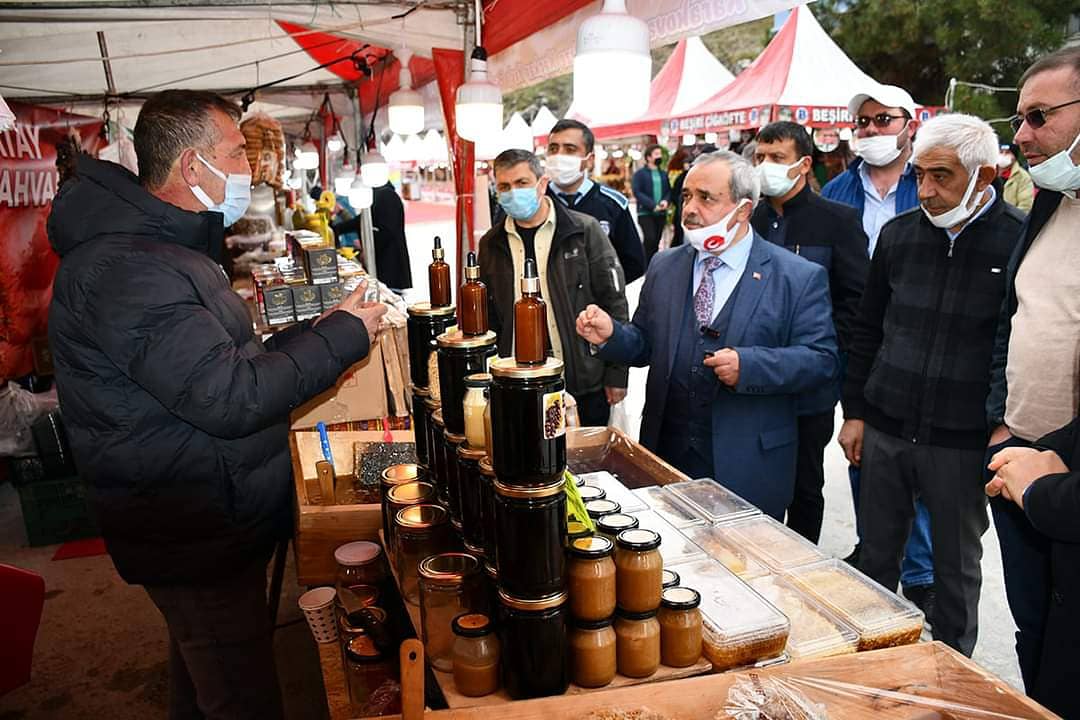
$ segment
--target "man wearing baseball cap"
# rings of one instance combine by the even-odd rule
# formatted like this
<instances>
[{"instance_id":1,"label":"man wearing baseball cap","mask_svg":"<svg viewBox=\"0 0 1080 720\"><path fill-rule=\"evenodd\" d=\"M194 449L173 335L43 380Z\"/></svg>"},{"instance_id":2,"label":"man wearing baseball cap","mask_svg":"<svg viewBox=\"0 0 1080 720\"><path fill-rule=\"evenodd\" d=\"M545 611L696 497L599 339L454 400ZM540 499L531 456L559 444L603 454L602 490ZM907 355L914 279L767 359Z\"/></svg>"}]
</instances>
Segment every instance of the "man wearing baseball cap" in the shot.
<instances>
[{"instance_id":1,"label":"man wearing baseball cap","mask_svg":"<svg viewBox=\"0 0 1080 720\"><path fill-rule=\"evenodd\" d=\"M857 157L845 171L826 184L821 193L822 197L855 207L861 217L863 228L868 238L868 254L872 257L883 225L899 214L918 207L917 182L910 161L913 139L919 123L915 116L915 104L910 94L899 86L874 84L852 97L847 107L854 122L854 151ZM932 600L933 572L929 514L919 501L902 568L901 581L905 595L925 611ZM853 497L857 508L860 482L859 468L860 453L856 451L849 470ZM846 422L838 437L843 446L853 445ZM853 563L857 562L859 549L858 544L849 559Z\"/></svg>"}]
</instances>

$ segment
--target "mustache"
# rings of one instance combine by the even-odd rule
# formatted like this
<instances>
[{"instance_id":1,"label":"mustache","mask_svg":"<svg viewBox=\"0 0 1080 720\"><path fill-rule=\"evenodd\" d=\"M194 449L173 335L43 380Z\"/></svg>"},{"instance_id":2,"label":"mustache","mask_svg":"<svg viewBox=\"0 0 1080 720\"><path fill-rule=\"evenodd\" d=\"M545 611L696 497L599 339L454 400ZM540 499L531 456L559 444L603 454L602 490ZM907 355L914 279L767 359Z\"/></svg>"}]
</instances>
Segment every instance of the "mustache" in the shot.
<instances>
[{"instance_id":1,"label":"mustache","mask_svg":"<svg viewBox=\"0 0 1080 720\"><path fill-rule=\"evenodd\" d=\"M699 215L693 212L683 214L682 222L685 224L694 225L700 226L705 225Z\"/></svg>"}]
</instances>

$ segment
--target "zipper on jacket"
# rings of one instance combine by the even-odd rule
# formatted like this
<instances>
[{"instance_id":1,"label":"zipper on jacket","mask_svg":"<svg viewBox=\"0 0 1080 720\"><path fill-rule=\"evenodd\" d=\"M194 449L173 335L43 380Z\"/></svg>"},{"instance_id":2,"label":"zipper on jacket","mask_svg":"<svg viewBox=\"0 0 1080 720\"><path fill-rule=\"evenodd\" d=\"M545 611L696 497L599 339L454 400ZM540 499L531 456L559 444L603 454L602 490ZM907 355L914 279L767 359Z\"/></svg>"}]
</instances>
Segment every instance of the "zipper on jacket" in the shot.
<instances>
[{"instance_id":1,"label":"zipper on jacket","mask_svg":"<svg viewBox=\"0 0 1080 720\"><path fill-rule=\"evenodd\" d=\"M925 354L923 369L920 378L920 386L917 395L918 401L915 432L911 442L917 443L917 437L923 423L921 416L922 412L926 381L931 357L941 314L941 307L944 297L945 291L951 272L951 262L945 268L945 274L938 292L929 338L929 344ZM952 258L953 243L951 240L947 258Z\"/></svg>"},{"instance_id":2,"label":"zipper on jacket","mask_svg":"<svg viewBox=\"0 0 1080 720\"><path fill-rule=\"evenodd\" d=\"M795 254L797 255L801 255L800 249L801 245L797 243L795 246Z\"/></svg>"},{"instance_id":3,"label":"zipper on jacket","mask_svg":"<svg viewBox=\"0 0 1080 720\"><path fill-rule=\"evenodd\" d=\"M949 246L947 255L948 259L953 257L953 252L955 244L955 237L951 236L950 235Z\"/></svg>"}]
</instances>

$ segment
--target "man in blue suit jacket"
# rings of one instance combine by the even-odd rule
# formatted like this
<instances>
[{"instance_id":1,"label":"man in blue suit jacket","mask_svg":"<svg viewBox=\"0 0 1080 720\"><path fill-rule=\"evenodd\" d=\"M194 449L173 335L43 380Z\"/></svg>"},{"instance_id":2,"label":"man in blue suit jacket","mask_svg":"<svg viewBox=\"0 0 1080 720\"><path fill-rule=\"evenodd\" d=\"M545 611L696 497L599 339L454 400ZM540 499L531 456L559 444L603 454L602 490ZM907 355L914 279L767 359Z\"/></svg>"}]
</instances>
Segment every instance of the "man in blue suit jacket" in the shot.
<instances>
[{"instance_id":1,"label":"man in blue suit jacket","mask_svg":"<svg viewBox=\"0 0 1080 720\"><path fill-rule=\"evenodd\" d=\"M748 223L759 196L759 182L749 162L731 152L719 151L700 156L685 178L682 222L688 244L659 253L648 269L637 312L630 324L615 323L604 311L592 304L578 316L577 330L605 360L650 367L641 436L642 443L691 477L710 476L779 520L792 500L796 464L798 395L834 382L840 367L825 269L766 241L754 232Z\"/></svg>"}]
</instances>

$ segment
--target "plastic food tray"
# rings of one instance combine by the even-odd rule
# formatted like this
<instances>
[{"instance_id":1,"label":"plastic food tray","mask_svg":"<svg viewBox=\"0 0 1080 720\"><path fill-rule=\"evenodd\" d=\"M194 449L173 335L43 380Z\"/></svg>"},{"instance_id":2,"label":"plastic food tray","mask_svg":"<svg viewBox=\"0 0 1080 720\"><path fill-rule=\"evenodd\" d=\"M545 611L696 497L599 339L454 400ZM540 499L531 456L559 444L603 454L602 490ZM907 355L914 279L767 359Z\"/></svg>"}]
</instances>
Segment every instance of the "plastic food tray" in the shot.
<instances>
[{"instance_id":1,"label":"plastic food tray","mask_svg":"<svg viewBox=\"0 0 1080 720\"><path fill-rule=\"evenodd\" d=\"M706 559L706 553L658 513L652 510L645 510L632 514L639 522L639 527L657 532L661 537L660 553L663 560L664 567L681 565L683 563Z\"/></svg>"},{"instance_id":2,"label":"plastic food tray","mask_svg":"<svg viewBox=\"0 0 1080 720\"><path fill-rule=\"evenodd\" d=\"M710 523L734 520L740 518L760 515L760 511L750 503L725 488L713 480L706 478L668 485L667 489L681 499Z\"/></svg>"},{"instance_id":3,"label":"plastic food tray","mask_svg":"<svg viewBox=\"0 0 1080 720\"><path fill-rule=\"evenodd\" d=\"M700 607L704 625L704 653L718 671L725 670L780 656L784 651L788 639L790 624L786 616L716 560L707 559L678 566L682 585L699 591L702 598Z\"/></svg>"},{"instance_id":4,"label":"plastic food tray","mask_svg":"<svg viewBox=\"0 0 1080 720\"><path fill-rule=\"evenodd\" d=\"M708 556L720 562L731 571L745 580L771 574L771 570L754 555L743 548L740 539L735 536L730 526L718 525L690 528L683 531L689 539L703 549Z\"/></svg>"},{"instance_id":5,"label":"plastic food tray","mask_svg":"<svg viewBox=\"0 0 1080 720\"><path fill-rule=\"evenodd\" d=\"M578 476L588 485L603 489L606 493L606 497L619 503L622 513L632 513L647 509L646 504L612 474L606 471L597 472L585 473Z\"/></svg>"},{"instance_id":6,"label":"plastic food tray","mask_svg":"<svg viewBox=\"0 0 1080 720\"><path fill-rule=\"evenodd\" d=\"M886 589L841 561L833 559L825 562L791 571L788 576L794 584L827 606L859 634L859 651L910 644L918 641L922 633L924 616L917 607Z\"/></svg>"},{"instance_id":7,"label":"plastic food tray","mask_svg":"<svg viewBox=\"0 0 1080 720\"><path fill-rule=\"evenodd\" d=\"M640 498L650 509L658 514L678 530L705 525L705 521L697 512L692 509L674 494L662 486L651 486L632 490L633 494Z\"/></svg>"},{"instance_id":8,"label":"plastic food tray","mask_svg":"<svg viewBox=\"0 0 1080 720\"><path fill-rule=\"evenodd\" d=\"M787 616L791 624L786 651L793 660L855 653L858 647L859 634L821 604L794 586L777 576L771 575L749 580L750 586Z\"/></svg>"},{"instance_id":9,"label":"plastic food tray","mask_svg":"<svg viewBox=\"0 0 1080 720\"><path fill-rule=\"evenodd\" d=\"M736 521L728 525L738 547L744 548L752 553L768 567L777 572L820 562L828 558L817 547L769 516L759 516Z\"/></svg>"}]
</instances>

